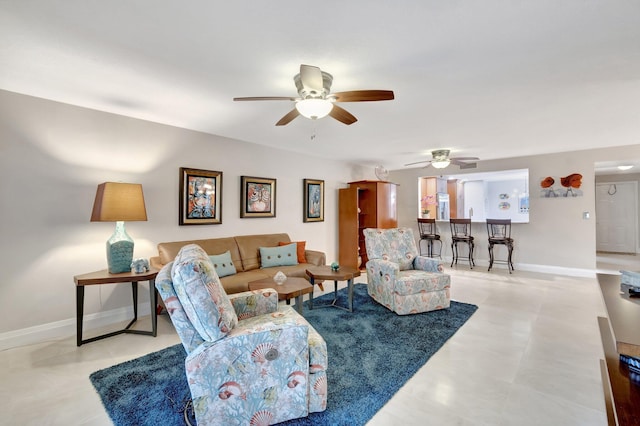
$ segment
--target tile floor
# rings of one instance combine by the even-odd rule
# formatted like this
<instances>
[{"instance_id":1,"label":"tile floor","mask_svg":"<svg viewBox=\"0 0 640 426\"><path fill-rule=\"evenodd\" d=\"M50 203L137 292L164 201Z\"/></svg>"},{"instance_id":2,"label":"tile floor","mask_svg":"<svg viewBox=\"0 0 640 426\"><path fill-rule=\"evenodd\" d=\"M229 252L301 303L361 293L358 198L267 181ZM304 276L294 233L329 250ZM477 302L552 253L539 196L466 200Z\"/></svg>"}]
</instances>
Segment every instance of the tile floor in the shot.
<instances>
[{"instance_id":1,"label":"tile floor","mask_svg":"<svg viewBox=\"0 0 640 426\"><path fill-rule=\"evenodd\" d=\"M370 425L606 425L606 420L598 361L602 356L597 320L605 311L595 278L580 278L516 271L512 276L500 265L489 274L482 266L470 271L465 265L452 270L452 299L479 305L479 309L472 317L370 421ZM75 336L0 352L0 411L3 415L0 424L41 425L107 425L111 423L87 376L94 371L180 342L168 318L164 315L159 318L159 334L156 338L134 335L121 335L76 347ZM598 255L598 270L614 272L637 263L637 257Z\"/></svg>"}]
</instances>

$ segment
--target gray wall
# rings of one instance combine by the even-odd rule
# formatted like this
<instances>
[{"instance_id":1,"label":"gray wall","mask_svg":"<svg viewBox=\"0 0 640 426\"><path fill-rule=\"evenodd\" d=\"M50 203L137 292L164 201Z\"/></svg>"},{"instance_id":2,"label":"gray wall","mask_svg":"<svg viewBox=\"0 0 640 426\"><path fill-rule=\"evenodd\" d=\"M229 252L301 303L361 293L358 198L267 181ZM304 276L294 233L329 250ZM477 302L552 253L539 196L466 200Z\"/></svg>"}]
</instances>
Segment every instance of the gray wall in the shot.
<instances>
[{"instance_id":1,"label":"gray wall","mask_svg":"<svg viewBox=\"0 0 640 426\"><path fill-rule=\"evenodd\" d=\"M52 329L50 335L75 333L75 293L73 276L106 268L105 242L114 231L114 223L89 222L97 185L105 181L135 182L143 185L149 221L127 223L127 230L135 242L135 257L149 257L157 254L156 244L165 241L277 232L287 232L293 240L307 240L307 248L325 251L329 262L337 259L337 188L345 186L348 181L372 178L363 169L346 164L273 149L258 145L58 103L0 90L0 116L1 254L0 309L4 318L0 325L0 348L17 334L43 333L43 329ZM195 226L178 226L179 167L223 171L223 223L219 225ZM88 328L125 318L130 304L130 285L103 285L86 288L85 314ZM277 178L276 218L240 219L240 179L242 175ZM325 179L325 222L303 223L303 178ZM141 290L141 307L148 309L148 292ZM113 313L113 318L104 318L106 312Z\"/></svg>"}]
</instances>

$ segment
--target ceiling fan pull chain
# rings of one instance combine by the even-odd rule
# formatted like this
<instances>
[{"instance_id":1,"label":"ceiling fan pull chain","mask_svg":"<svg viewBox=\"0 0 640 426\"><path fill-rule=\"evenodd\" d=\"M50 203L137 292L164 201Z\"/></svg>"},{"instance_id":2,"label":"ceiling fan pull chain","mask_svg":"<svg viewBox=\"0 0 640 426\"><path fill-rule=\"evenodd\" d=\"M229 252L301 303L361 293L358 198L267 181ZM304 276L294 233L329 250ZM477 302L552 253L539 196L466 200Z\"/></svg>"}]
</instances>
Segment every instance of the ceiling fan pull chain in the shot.
<instances>
[{"instance_id":1,"label":"ceiling fan pull chain","mask_svg":"<svg viewBox=\"0 0 640 426\"><path fill-rule=\"evenodd\" d=\"M310 141L314 142L316 138L316 131L317 127L316 126L316 121L318 120L312 120L312 124L311 131Z\"/></svg>"}]
</instances>

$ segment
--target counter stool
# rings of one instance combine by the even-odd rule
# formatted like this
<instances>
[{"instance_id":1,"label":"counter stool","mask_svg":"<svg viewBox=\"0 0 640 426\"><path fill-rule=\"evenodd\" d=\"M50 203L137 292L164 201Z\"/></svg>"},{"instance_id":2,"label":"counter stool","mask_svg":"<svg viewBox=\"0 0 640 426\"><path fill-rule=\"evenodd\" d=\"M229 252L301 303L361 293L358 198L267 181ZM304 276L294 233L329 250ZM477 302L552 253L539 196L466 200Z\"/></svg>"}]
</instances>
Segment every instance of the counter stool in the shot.
<instances>
[{"instance_id":1,"label":"counter stool","mask_svg":"<svg viewBox=\"0 0 640 426\"><path fill-rule=\"evenodd\" d=\"M421 243L426 240L427 244L427 257L435 257L434 250L434 242L439 242L439 250L437 256L441 258L442 246L443 243L440 236L437 232L436 224L435 219L429 218L418 218L418 225L420 236L419 245L418 243L420 255L422 255L422 247Z\"/></svg>"},{"instance_id":2,"label":"counter stool","mask_svg":"<svg viewBox=\"0 0 640 426\"><path fill-rule=\"evenodd\" d=\"M501 262L507 264L509 272L510 274L514 269L512 259L513 245L514 241L511 237L511 219L486 219L489 246L488 248L490 261L488 271L490 271L494 262ZM507 260L495 260L493 250L495 244L506 245L508 252L508 256Z\"/></svg>"},{"instance_id":3,"label":"counter stool","mask_svg":"<svg viewBox=\"0 0 640 426\"><path fill-rule=\"evenodd\" d=\"M450 223L452 239L451 247L452 249L452 260L451 267L458 262L458 243L468 244L468 259L471 270L475 264L473 258L474 246L475 248L474 238L471 234L471 219L450 219Z\"/></svg>"}]
</instances>

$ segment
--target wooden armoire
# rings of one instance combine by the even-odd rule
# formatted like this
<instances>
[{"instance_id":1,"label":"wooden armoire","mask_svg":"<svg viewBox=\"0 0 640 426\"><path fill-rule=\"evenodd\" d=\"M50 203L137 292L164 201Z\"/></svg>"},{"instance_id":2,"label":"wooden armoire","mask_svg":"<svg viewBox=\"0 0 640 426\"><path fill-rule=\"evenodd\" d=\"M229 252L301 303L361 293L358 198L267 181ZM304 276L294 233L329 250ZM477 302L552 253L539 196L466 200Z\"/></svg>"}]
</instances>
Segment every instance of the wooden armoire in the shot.
<instances>
[{"instance_id":1,"label":"wooden armoire","mask_svg":"<svg viewBox=\"0 0 640 426\"><path fill-rule=\"evenodd\" d=\"M362 181L350 182L348 188L339 189L339 265L364 268L367 260L363 230L367 228L397 228L397 217L396 184L390 182L366 180Z\"/></svg>"}]
</instances>

